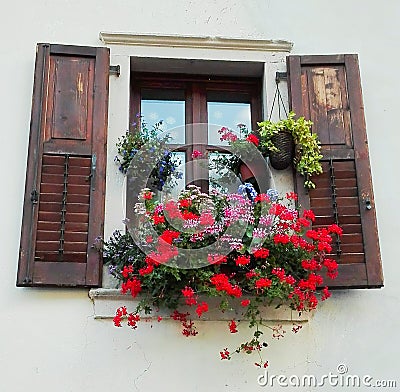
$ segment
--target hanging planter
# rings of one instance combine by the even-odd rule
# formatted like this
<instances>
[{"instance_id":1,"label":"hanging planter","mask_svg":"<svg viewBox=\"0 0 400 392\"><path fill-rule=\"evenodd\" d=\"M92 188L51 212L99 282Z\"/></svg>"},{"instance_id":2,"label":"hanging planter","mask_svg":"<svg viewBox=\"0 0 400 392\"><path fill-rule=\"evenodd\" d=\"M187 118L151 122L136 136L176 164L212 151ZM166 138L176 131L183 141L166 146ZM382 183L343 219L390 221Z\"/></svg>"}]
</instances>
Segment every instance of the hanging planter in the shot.
<instances>
[{"instance_id":1,"label":"hanging planter","mask_svg":"<svg viewBox=\"0 0 400 392\"><path fill-rule=\"evenodd\" d=\"M271 137L272 144L276 147L277 151L270 151L269 156L270 162L272 167L277 170L283 170L288 168L291 164L293 160L295 151L295 146L293 138L290 132L286 131L280 131Z\"/></svg>"},{"instance_id":2,"label":"hanging planter","mask_svg":"<svg viewBox=\"0 0 400 392\"><path fill-rule=\"evenodd\" d=\"M320 143L317 134L311 132L311 128L312 122L307 120L303 117L295 118L295 113L290 112L286 118L277 122L273 122L269 120L258 123L260 127L261 143L268 152L272 166L277 169L281 169L289 167L284 165L286 159L292 164L297 172L305 177L304 184L306 188L314 188L315 185L310 178L323 172L321 162L322 156L320 152ZM286 151L286 142L281 142L279 138L287 133L292 139L294 146L288 149L292 155L283 152ZM277 167L273 165L276 158L276 154L284 153L285 157L284 159L277 159Z\"/></svg>"}]
</instances>

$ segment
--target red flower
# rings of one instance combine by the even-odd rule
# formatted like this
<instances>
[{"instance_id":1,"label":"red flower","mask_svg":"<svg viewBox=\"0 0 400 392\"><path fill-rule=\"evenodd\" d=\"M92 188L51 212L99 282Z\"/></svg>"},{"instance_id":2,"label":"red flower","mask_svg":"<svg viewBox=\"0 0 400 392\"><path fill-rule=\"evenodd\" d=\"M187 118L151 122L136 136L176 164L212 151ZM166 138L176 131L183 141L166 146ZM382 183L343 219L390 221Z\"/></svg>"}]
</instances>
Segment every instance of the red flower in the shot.
<instances>
[{"instance_id":1,"label":"red flower","mask_svg":"<svg viewBox=\"0 0 400 392\"><path fill-rule=\"evenodd\" d=\"M188 211L183 211L182 216L183 219L186 220L195 220L199 218L200 217L196 214L192 212Z\"/></svg>"},{"instance_id":2,"label":"red flower","mask_svg":"<svg viewBox=\"0 0 400 392\"><path fill-rule=\"evenodd\" d=\"M278 278L281 282L285 280L286 276L285 274L285 270L282 268L273 268L272 270L272 274L273 274L278 277Z\"/></svg>"},{"instance_id":3,"label":"red flower","mask_svg":"<svg viewBox=\"0 0 400 392\"><path fill-rule=\"evenodd\" d=\"M248 135L246 139L247 141L252 143L256 146L260 145L259 144L259 140L257 136L253 134L249 134L251 135Z\"/></svg>"},{"instance_id":4,"label":"red flower","mask_svg":"<svg viewBox=\"0 0 400 392\"><path fill-rule=\"evenodd\" d=\"M234 286L230 285L230 287L226 289L227 294L228 294L234 297L239 298L242 296L242 289L237 285Z\"/></svg>"},{"instance_id":5,"label":"red flower","mask_svg":"<svg viewBox=\"0 0 400 392\"><path fill-rule=\"evenodd\" d=\"M259 273L257 273L253 270L252 270L248 272L247 272L245 276L246 276L247 279L250 279L254 277L259 276Z\"/></svg>"},{"instance_id":6,"label":"red flower","mask_svg":"<svg viewBox=\"0 0 400 392\"><path fill-rule=\"evenodd\" d=\"M331 294L328 289L328 287L324 287L324 289L322 291L322 295L321 300L323 301L327 299L331 296Z\"/></svg>"},{"instance_id":7,"label":"red flower","mask_svg":"<svg viewBox=\"0 0 400 392\"><path fill-rule=\"evenodd\" d=\"M310 219L312 221L316 220L315 219L315 215L312 210L304 210L303 213L303 218Z\"/></svg>"},{"instance_id":8,"label":"red flower","mask_svg":"<svg viewBox=\"0 0 400 392\"><path fill-rule=\"evenodd\" d=\"M122 293L125 294L129 291L131 292L132 297L136 297L137 295L141 290L141 284L140 280L135 277L136 278L131 279L126 282L122 283L121 288Z\"/></svg>"},{"instance_id":9,"label":"red flower","mask_svg":"<svg viewBox=\"0 0 400 392\"><path fill-rule=\"evenodd\" d=\"M179 199L179 203L178 201L180 207L182 208L186 208L190 207L192 203L190 199L181 199L180 201Z\"/></svg>"},{"instance_id":10,"label":"red flower","mask_svg":"<svg viewBox=\"0 0 400 392\"><path fill-rule=\"evenodd\" d=\"M117 327L122 327L121 323L123 316L126 316L127 314L127 310L125 306L124 306L122 307L121 307L116 310L116 314L114 318L113 319L114 325Z\"/></svg>"},{"instance_id":11,"label":"red flower","mask_svg":"<svg viewBox=\"0 0 400 392\"><path fill-rule=\"evenodd\" d=\"M116 315L113 319L114 325L117 327L122 327L121 323L122 319L123 318L119 315Z\"/></svg>"},{"instance_id":12,"label":"red flower","mask_svg":"<svg viewBox=\"0 0 400 392\"><path fill-rule=\"evenodd\" d=\"M338 273L337 268L338 270L338 265L336 261L332 259L327 258L323 261L323 265L327 268L328 271L327 274L331 279L335 279L337 277Z\"/></svg>"},{"instance_id":13,"label":"red flower","mask_svg":"<svg viewBox=\"0 0 400 392\"><path fill-rule=\"evenodd\" d=\"M206 302L202 302L202 303L198 305L196 309L196 313L197 313L200 318L202 314L208 311L208 304Z\"/></svg>"},{"instance_id":14,"label":"red flower","mask_svg":"<svg viewBox=\"0 0 400 392\"><path fill-rule=\"evenodd\" d=\"M249 299L245 299L241 301L241 305L244 307L246 307L250 304L250 300Z\"/></svg>"},{"instance_id":15,"label":"red flower","mask_svg":"<svg viewBox=\"0 0 400 392\"><path fill-rule=\"evenodd\" d=\"M134 329L138 328L137 327L137 322L140 321L140 316L141 315L137 314L130 313L128 316L128 326L130 326Z\"/></svg>"},{"instance_id":16,"label":"red flower","mask_svg":"<svg viewBox=\"0 0 400 392\"><path fill-rule=\"evenodd\" d=\"M146 267L139 269L139 274L142 276L150 274L153 272L154 268L152 264L148 264L147 267Z\"/></svg>"},{"instance_id":17,"label":"red flower","mask_svg":"<svg viewBox=\"0 0 400 392\"><path fill-rule=\"evenodd\" d=\"M153 193L151 191L147 191L143 196L144 199L147 200L151 200L153 196Z\"/></svg>"},{"instance_id":18,"label":"red flower","mask_svg":"<svg viewBox=\"0 0 400 392\"><path fill-rule=\"evenodd\" d=\"M181 290L183 295L183 296L188 298L189 296L189 298L194 296L195 292L194 291L191 287L185 286L185 288Z\"/></svg>"},{"instance_id":19,"label":"red flower","mask_svg":"<svg viewBox=\"0 0 400 392\"><path fill-rule=\"evenodd\" d=\"M165 217L162 215L153 215L153 224L156 225L160 224L165 223Z\"/></svg>"},{"instance_id":20,"label":"red flower","mask_svg":"<svg viewBox=\"0 0 400 392\"><path fill-rule=\"evenodd\" d=\"M318 270L321 268L320 266L315 259L311 259L313 260L303 260L301 264L304 269L314 271L314 270Z\"/></svg>"},{"instance_id":21,"label":"red flower","mask_svg":"<svg viewBox=\"0 0 400 392\"><path fill-rule=\"evenodd\" d=\"M270 279L265 278L261 278L257 280L256 279L255 286L258 289L263 288L267 288L271 286L272 282Z\"/></svg>"},{"instance_id":22,"label":"red flower","mask_svg":"<svg viewBox=\"0 0 400 392\"><path fill-rule=\"evenodd\" d=\"M257 195L254 201L257 202L265 202L269 203L270 201L270 197L266 194L260 194L258 195Z\"/></svg>"},{"instance_id":23,"label":"red flower","mask_svg":"<svg viewBox=\"0 0 400 392\"><path fill-rule=\"evenodd\" d=\"M250 257L248 256L238 256L236 260L236 264L237 266L242 265L246 265L250 263Z\"/></svg>"},{"instance_id":24,"label":"red flower","mask_svg":"<svg viewBox=\"0 0 400 392\"><path fill-rule=\"evenodd\" d=\"M296 283L296 279L293 276L289 275L290 276L286 276L284 280L286 283L292 286Z\"/></svg>"},{"instance_id":25,"label":"red flower","mask_svg":"<svg viewBox=\"0 0 400 392\"><path fill-rule=\"evenodd\" d=\"M298 199L298 195L294 192L290 192L286 193L286 198L289 199L296 200Z\"/></svg>"},{"instance_id":26,"label":"red flower","mask_svg":"<svg viewBox=\"0 0 400 392\"><path fill-rule=\"evenodd\" d=\"M124 266L124 267L121 273L122 273L122 275L125 279L128 278L129 274L133 272L133 267L131 264L128 268L128 266Z\"/></svg>"},{"instance_id":27,"label":"red flower","mask_svg":"<svg viewBox=\"0 0 400 392\"><path fill-rule=\"evenodd\" d=\"M221 360L225 360L225 359L229 360L231 357L230 358L230 353L227 349L226 347L224 350L220 352Z\"/></svg>"},{"instance_id":28,"label":"red flower","mask_svg":"<svg viewBox=\"0 0 400 392\"><path fill-rule=\"evenodd\" d=\"M235 321L233 320L232 319L229 323L229 328L231 333L236 333L238 332L237 327L237 325Z\"/></svg>"},{"instance_id":29,"label":"red flower","mask_svg":"<svg viewBox=\"0 0 400 392\"><path fill-rule=\"evenodd\" d=\"M159 238L169 244L172 244L173 240L178 238L180 234L178 231L169 230L165 230L160 236Z\"/></svg>"},{"instance_id":30,"label":"red flower","mask_svg":"<svg viewBox=\"0 0 400 392\"><path fill-rule=\"evenodd\" d=\"M193 150L192 157L194 159L201 157L203 154L198 150Z\"/></svg>"},{"instance_id":31,"label":"red flower","mask_svg":"<svg viewBox=\"0 0 400 392\"><path fill-rule=\"evenodd\" d=\"M341 236L343 233L342 227L341 229L338 225L334 224L333 224L328 227L328 231L331 233L334 233L338 235L339 236Z\"/></svg>"},{"instance_id":32,"label":"red flower","mask_svg":"<svg viewBox=\"0 0 400 392\"><path fill-rule=\"evenodd\" d=\"M269 250L265 248L261 248L259 249L253 253L254 257L262 259L264 259L268 257L270 252L269 251Z\"/></svg>"},{"instance_id":33,"label":"red flower","mask_svg":"<svg viewBox=\"0 0 400 392\"><path fill-rule=\"evenodd\" d=\"M280 243L285 244L289 243L290 239L290 237L286 234L275 234L273 239L275 244L279 244Z\"/></svg>"}]
</instances>

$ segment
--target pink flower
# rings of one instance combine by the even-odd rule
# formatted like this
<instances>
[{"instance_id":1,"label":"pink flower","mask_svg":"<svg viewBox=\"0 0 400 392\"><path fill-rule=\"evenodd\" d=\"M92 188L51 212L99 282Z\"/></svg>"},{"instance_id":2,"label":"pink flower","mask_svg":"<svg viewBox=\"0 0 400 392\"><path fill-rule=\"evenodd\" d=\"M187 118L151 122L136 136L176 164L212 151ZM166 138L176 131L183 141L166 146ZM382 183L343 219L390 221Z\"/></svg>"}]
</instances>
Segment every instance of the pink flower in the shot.
<instances>
[{"instance_id":1,"label":"pink flower","mask_svg":"<svg viewBox=\"0 0 400 392\"><path fill-rule=\"evenodd\" d=\"M198 150L193 150L193 151L192 155L191 155L193 159L196 159L201 157L204 155Z\"/></svg>"}]
</instances>

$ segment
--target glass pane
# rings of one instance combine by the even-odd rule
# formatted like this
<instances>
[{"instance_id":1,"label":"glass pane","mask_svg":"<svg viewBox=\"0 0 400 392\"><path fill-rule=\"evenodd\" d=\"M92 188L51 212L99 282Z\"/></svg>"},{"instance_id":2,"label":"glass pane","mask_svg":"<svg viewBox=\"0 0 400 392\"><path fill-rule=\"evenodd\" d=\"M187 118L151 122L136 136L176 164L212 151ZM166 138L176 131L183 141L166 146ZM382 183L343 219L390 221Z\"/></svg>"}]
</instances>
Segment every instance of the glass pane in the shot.
<instances>
[{"instance_id":1,"label":"glass pane","mask_svg":"<svg viewBox=\"0 0 400 392\"><path fill-rule=\"evenodd\" d=\"M239 130L236 124L244 124L251 131L251 107L250 103L220 102L208 102L208 145L228 145L227 141L221 141L218 131L222 127L227 127L238 134L239 138L240 136Z\"/></svg>"},{"instance_id":2,"label":"glass pane","mask_svg":"<svg viewBox=\"0 0 400 392\"><path fill-rule=\"evenodd\" d=\"M209 161L209 191L214 189L224 193L237 192L238 187L241 183L239 178L231 171L227 169L222 159L229 157L231 154L217 153L208 153Z\"/></svg>"},{"instance_id":3,"label":"glass pane","mask_svg":"<svg viewBox=\"0 0 400 392\"><path fill-rule=\"evenodd\" d=\"M171 139L169 143L174 144L185 144L185 100L184 91L178 90L142 90L141 110L141 114L149 127L162 120L161 131L170 133Z\"/></svg>"},{"instance_id":4,"label":"glass pane","mask_svg":"<svg viewBox=\"0 0 400 392\"><path fill-rule=\"evenodd\" d=\"M185 188L185 178L186 172L185 168L186 158L184 152L172 152L172 155L180 161L180 165L176 168L177 175L171 177L167 182L167 187L164 188L165 191L171 192L172 196L176 199L179 194L179 192Z\"/></svg>"}]
</instances>

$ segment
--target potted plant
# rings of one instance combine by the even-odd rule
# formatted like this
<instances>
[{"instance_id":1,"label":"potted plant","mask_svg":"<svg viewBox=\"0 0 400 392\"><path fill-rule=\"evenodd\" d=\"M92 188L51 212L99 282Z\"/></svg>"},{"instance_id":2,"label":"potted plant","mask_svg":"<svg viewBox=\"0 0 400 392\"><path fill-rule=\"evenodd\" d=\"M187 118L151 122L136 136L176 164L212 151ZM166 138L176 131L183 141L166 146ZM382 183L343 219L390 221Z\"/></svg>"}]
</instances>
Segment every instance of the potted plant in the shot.
<instances>
[{"instance_id":1,"label":"potted plant","mask_svg":"<svg viewBox=\"0 0 400 392\"><path fill-rule=\"evenodd\" d=\"M227 332L233 334L238 332L242 320L247 320L253 336L233 350L223 347L219 348L221 359L230 359L233 353L258 353L256 365L260 367L269 365L261 353L268 346L263 336L268 328L273 330L273 337L282 336L276 327L269 327L264 320L262 309L267 304L286 304L296 311L303 312L317 308L319 296L323 301L330 296L327 286L318 293L316 288L323 286L323 279L320 273L325 270L332 279L337 276L337 263L327 255L331 252L332 236L341 235L342 231L336 224L324 228L310 229L314 216L311 210L301 210L295 206L296 194L290 193L282 199L274 189L249 199L243 187L233 194L222 194L216 191L208 195L203 193L196 186L189 186L175 199L158 200L150 189L143 189L138 196L139 201L135 206L136 222L129 222L127 233L115 232L111 238L103 243L103 258L112 275L120 280L122 292L138 298L137 306L130 310L125 307L118 308L113 323L120 328L125 321L131 328L136 329L141 318L152 315L160 322L162 318L153 313L160 308L170 308L170 318L181 323L183 336L195 336L198 332L193 318L200 319L212 306L209 298L216 297L221 310L229 309L236 300L243 314L227 323ZM292 330L296 332L301 328L296 324Z\"/></svg>"},{"instance_id":2,"label":"potted plant","mask_svg":"<svg viewBox=\"0 0 400 392\"><path fill-rule=\"evenodd\" d=\"M139 123L134 123L134 129L132 132L128 130L124 135L119 138L116 145L118 154L115 156L114 160L119 167L119 171L124 174L129 174L135 177L142 177L147 180L147 185L153 189L158 190L162 190L168 178L177 179L182 177L182 173L176 170L180 162L172 153L167 144L170 138L168 134L163 133L161 129L162 121L156 123L149 130L147 123L139 113L137 116Z\"/></svg>"},{"instance_id":3,"label":"potted plant","mask_svg":"<svg viewBox=\"0 0 400 392\"><path fill-rule=\"evenodd\" d=\"M315 185L311 180L312 176L322 173L322 167L320 161L322 157L320 153L320 144L317 134L311 132L312 122L307 120L303 117L295 118L295 113L290 112L287 118L277 122L273 122L268 120L258 123L260 136L260 144L267 150L270 157L271 165L277 169L282 169L287 168L291 160L297 172L305 177L305 187L314 189Z\"/></svg>"}]
</instances>

